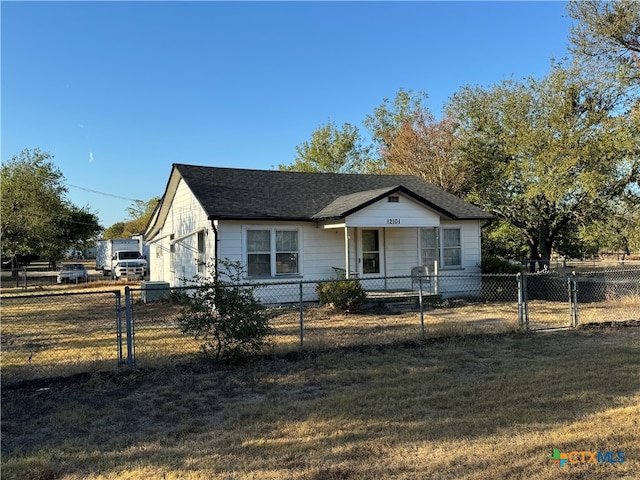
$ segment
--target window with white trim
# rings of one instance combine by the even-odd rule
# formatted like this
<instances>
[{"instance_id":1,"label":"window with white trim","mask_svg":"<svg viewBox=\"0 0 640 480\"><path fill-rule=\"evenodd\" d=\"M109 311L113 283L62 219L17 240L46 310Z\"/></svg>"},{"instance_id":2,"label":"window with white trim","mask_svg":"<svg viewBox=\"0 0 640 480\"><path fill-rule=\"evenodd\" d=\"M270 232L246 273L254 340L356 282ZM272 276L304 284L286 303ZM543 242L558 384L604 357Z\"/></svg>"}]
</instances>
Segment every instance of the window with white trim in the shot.
<instances>
[{"instance_id":1,"label":"window with white trim","mask_svg":"<svg viewBox=\"0 0 640 480\"><path fill-rule=\"evenodd\" d=\"M442 268L462 267L462 241L461 228L436 228L424 228L420 230L420 241L422 265L432 268L437 260Z\"/></svg>"},{"instance_id":2,"label":"window with white trim","mask_svg":"<svg viewBox=\"0 0 640 480\"><path fill-rule=\"evenodd\" d=\"M271 236L269 230L247 230L247 272L249 276L271 276Z\"/></svg>"},{"instance_id":3,"label":"window with white trim","mask_svg":"<svg viewBox=\"0 0 640 480\"><path fill-rule=\"evenodd\" d=\"M362 251L363 273L367 274L370 273L380 273L380 253L379 230L362 230Z\"/></svg>"},{"instance_id":4,"label":"window with white trim","mask_svg":"<svg viewBox=\"0 0 640 480\"><path fill-rule=\"evenodd\" d=\"M299 274L299 231L273 228L265 229L251 227L246 229L247 274L251 277L258 277Z\"/></svg>"},{"instance_id":5,"label":"window with white trim","mask_svg":"<svg viewBox=\"0 0 640 480\"><path fill-rule=\"evenodd\" d=\"M435 227L433 228L426 228L421 230L421 253L422 265L428 267L433 272L435 262L439 260L438 241L439 228Z\"/></svg>"},{"instance_id":6,"label":"window with white trim","mask_svg":"<svg viewBox=\"0 0 640 480\"><path fill-rule=\"evenodd\" d=\"M197 232L197 268L198 274L203 275L206 271L206 263L205 240L205 231L204 230Z\"/></svg>"},{"instance_id":7,"label":"window with white trim","mask_svg":"<svg viewBox=\"0 0 640 480\"><path fill-rule=\"evenodd\" d=\"M298 231L279 231L275 231L276 240L275 244L276 252L276 274L285 274L298 273Z\"/></svg>"},{"instance_id":8,"label":"window with white trim","mask_svg":"<svg viewBox=\"0 0 640 480\"><path fill-rule=\"evenodd\" d=\"M442 263L443 267L453 267L462 265L461 228L442 228L442 235L443 240L442 245Z\"/></svg>"}]
</instances>

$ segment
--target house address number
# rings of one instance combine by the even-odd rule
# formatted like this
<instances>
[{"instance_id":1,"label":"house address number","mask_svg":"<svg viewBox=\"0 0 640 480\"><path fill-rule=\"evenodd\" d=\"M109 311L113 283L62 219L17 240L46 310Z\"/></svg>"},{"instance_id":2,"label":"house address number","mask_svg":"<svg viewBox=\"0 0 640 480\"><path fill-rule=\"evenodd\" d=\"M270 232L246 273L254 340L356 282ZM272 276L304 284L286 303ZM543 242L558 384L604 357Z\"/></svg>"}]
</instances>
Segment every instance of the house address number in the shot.
<instances>
[{"instance_id":1,"label":"house address number","mask_svg":"<svg viewBox=\"0 0 640 480\"><path fill-rule=\"evenodd\" d=\"M397 225L401 224L401 222L400 218L388 218L387 221L387 225Z\"/></svg>"}]
</instances>

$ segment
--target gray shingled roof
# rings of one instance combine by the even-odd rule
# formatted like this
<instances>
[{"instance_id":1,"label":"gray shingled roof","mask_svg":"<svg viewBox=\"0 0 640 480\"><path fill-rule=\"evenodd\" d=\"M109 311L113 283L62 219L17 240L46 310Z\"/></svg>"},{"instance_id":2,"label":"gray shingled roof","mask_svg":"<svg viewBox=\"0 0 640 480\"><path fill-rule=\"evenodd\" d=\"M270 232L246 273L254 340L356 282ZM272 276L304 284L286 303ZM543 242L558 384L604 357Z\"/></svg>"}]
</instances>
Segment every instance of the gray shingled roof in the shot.
<instances>
[{"instance_id":1,"label":"gray shingled roof","mask_svg":"<svg viewBox=\"0 0 640 480\"><path fill-rule=\"evenodd\" d=\"M491 215L449 193L414 176L400 175L375 175L320 173L254 170L174 164L174 168L184 180L211 219L320 220L344 216L394 192L401 191L447 218L454 219L488 219Z\"/></svg>"}]
</instances>

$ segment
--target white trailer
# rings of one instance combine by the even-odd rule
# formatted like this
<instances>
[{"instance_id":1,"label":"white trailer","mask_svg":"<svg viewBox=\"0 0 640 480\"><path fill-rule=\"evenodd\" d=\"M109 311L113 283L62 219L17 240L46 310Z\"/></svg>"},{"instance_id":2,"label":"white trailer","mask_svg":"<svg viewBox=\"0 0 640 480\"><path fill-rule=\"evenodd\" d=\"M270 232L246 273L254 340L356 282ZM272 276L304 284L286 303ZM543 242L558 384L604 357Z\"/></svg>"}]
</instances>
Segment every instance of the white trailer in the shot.
<instances>
[{"instance_id":1,"label":"white trailer","mask_svg":"<svg viewBox=\"0 0 640 480\"><path fill-rule=\"evenodd\" d=\"M102 270L104 276L112 275L114 259L118 261L121 257L131 259L142 259L140 240L136 239L111 239L109 240L102 240L97 242L96 259L96 270ZM138 252L137 256L132 253L127 255L123 252Z\"/></svg>"}]
</instances>

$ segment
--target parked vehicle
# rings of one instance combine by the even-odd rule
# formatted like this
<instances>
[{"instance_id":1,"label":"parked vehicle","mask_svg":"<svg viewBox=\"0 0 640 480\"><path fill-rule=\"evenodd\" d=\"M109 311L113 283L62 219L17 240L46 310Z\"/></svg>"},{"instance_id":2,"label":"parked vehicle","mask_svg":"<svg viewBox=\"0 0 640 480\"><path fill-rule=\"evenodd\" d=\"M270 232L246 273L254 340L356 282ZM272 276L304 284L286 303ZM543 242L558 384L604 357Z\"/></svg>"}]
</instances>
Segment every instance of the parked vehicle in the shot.
<instances>
[{"instance_id":1,"label":"parked vehicle","mask_svg":"<svg viewBox=\"0 0 640 480\"><path fill-rule=\"evenodd\" d=\"M96 262L96 270L102 270L104 276L110 276L116 279L115 269L116 265L124 260L136 260L141 264L144 270L143 277L148 272L148 263L141 252L143 248L139 239L113 239L109 240L97 241Z\"/></svg>"},{"instance_id":2,"label":"parked vehicle","mask_svg":"<svg viewBox=\"0 0 640 480\"><path fill-rule=\"evenodd\" d=\"M112 278L117 279L125 278L132 279L143 279L146 272L146 264L139 260L121 260L114 266L113 271Z\"/></svg>"},{"instance_id":3,"label":"parked vehicle","mask_svg":"<svg viewBox=\"0 0 640 480\"><path fill-rule=\"evenodd\" d=\"M88 272L83 264L63 264L57 278L57 284L66 283L71 283L88 282L89 278Z\"/></svg>"}]
</instances>

